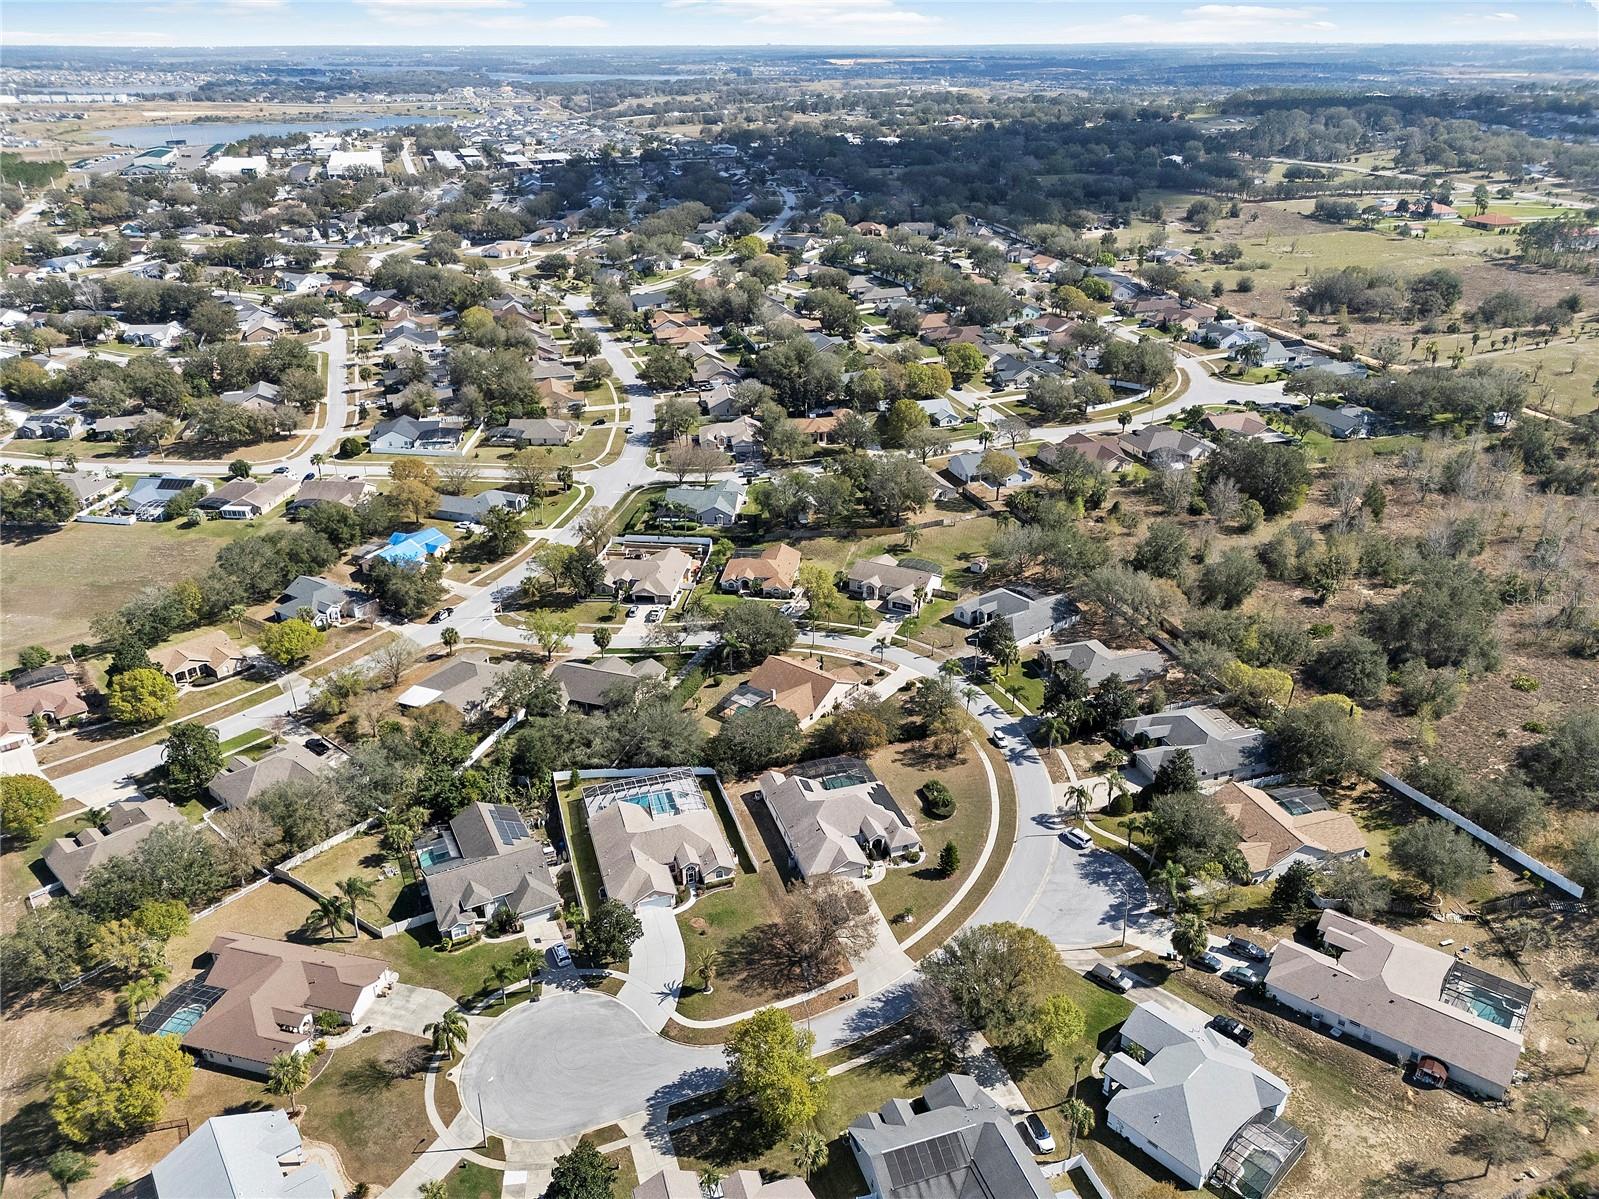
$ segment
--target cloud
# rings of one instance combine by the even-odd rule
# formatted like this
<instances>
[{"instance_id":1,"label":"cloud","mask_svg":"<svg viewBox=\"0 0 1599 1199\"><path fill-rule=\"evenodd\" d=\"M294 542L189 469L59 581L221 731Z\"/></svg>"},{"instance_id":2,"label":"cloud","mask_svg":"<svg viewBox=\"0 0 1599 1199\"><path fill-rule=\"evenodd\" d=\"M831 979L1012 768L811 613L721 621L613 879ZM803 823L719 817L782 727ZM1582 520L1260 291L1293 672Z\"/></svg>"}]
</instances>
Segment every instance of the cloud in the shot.
<instances>
[{"instance_id":1,"label":"cloud","mask_svg":"<svg viewBox=\"0 0 1599 1199\"><path fill-rule=\"evenodd\" d=\"M1518 22L1520 18L1517 14L1510 12L1495 12L1480 16L1480 20L1495 22L1508 23Z\"/></svg>"},{"instance_id":2,"label":"cloud","mask_svg":"<svg viewBox=\"0 0 1599 1199\"><path fill-rule=\"evenodd\" d=\"M1186 10L1183 15L1198 19L1255 21L1268 20L1307 20L1324 10L1316 8L1297 8L1242 4L1226 4L1210 3Z\"/></svg>"},{"instance_id":3,"label":"cloud","mask_svg":"<svg viewBox=\"0 0 1599 1199\"><path fill-rule=\"evenodd\" d=\"M943 24L940 17L900 7L896 0L666 0L665 8L672 9L692 9L762 27L776 26L789 30L835 30L850 31L872 28L897 31L925 29Z\"/></svg>"},{"instance_id":4,"label":"cloud","mask_svg":"<svg viewBox=\"0 0 1599 1199\"><path fill-rule=\"evenodd\" d=\"M373 9L412 10L418 9L439 10L506 9L522 8L520 0L358 0L363 7Z\"/></svg>"}]
</instances>

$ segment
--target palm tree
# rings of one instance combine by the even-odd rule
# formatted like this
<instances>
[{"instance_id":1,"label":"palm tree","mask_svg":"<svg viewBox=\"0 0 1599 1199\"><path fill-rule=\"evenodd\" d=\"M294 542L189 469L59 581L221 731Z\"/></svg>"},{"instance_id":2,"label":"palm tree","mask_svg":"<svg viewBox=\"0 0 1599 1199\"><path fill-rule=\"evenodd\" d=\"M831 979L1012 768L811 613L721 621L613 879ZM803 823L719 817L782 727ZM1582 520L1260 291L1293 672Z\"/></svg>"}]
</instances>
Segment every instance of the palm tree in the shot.
<instances>
[{"instance_id":1,"label":"palm tree","mask_svg":"<svg viewBox=\"0 0 1599 1199\"><path fill-rule=\"evenodd\" d=\"M1075 1055L1073 1060L1074 1068L1074 1076L1072 1086L1069 1093L1070 1097L1075 1098L1078 1084L1082 1068L1087 1064L1088 1059L1087 1055L1080 1053Z\"/></svg>"},{"instance_id":2,"label":"palm tree","mask_svg":"<svg viewBox=\"0 0 1599 1199\"><path fill-rule=\"evenodd\" d=\"M297 1092L310 1082L311 1061L307 1055L289 1052L275 1056L269 1066L267 1088L271 1094L288 1097L291 1112L296 1106Z\"/></svg>"},{"instance_id":3,"label":"palm tree","mask_svg":"<svg viewBox=\"0 0 1599 1199\"><path fill-rule=\"evenodd\" d=\"M1151 881L1157 883L1168 895L1171 909L1175 911L1179 897L1186 889L1187 874L1178 862L1168 859L1152 873Z\"/></svg>"},{"instance_id":4,"label":"palm tree","mask_svg":"<svg viewBox=\"0 0 1599 1199\"><path fill-rule=\"evenodd\" d=\"M721 963L721 952L713 948L709 948L700 952L696 958L695 972L701 982L701 993L708 995L714 993L714 979Z\"/></svg>"},{"instance_id":5,"label":"palm tree","mask_svg":"<svg viewBox=\"0 0 1599 1199\"><path fill-rule=\"evenodd\" d=\"M433 1052L452 1058L458 1049L465 1044L468 1034L468 1025L464 1014L457 1008L452 1008L444 1013L438 1020L426 1025L423 1031L431 1035Z\"/></svg>"},{"instance_id":6,"label":"palm tree","mask_svg":"<svg viewBox=\"0 0 1599 1199\"><path fill-rule=\"evenodd\" d=\"M421 1186L419 1192L420 1199L449 1199L449 1186L444 1180L434 1179L424 1182Z\"/></svg>"},{"instance_id":7,"label":"palm tree","mask_svg":"<svg viewBox=\"0 0 1599 1199\"><path fill-rule=\"evenodd\" d=\"M319 476L321 475L321 469L326 459L326 455L319 453L311 455L310 462L316 468Z\"/></svg>"},{"instance_id":8,"label":"palm tree","mask_svg":"<svg viewBox=\"0 0 1599 1199\"><path fill-rule=\"evenodd\" d=\"M1075 1144L1079 1136L1086 1136L1094 1129L1096 1121L1095 1115L1091 1107L1084 1101L1074 1098L1068 1098L1059 1108L1060 1114L1067 1127L1069 1140L1068 1157L1075 1156Z\"/></svg>"},{"instance_id":9,"label":"palm tree","mask_svg":"<svg viewBox=\"0 0 1599 1199\"><path fill-rule=\"evenodd\" d=\"M1047 747L1052 749L1062 742L1070 739L1073 731L1073 722L1066 717L1059 714L1040 717L1037 728L1043 735Z\"/></svg>"},{"instance_id":10,"label":"palm tree","mask_svg":"<svg viewBox=\"0 0 1599 1199\"><path fill-rule=\"evenodd\" d=\"M337 889L347 906L352 930L352 939L359 937L359 928L356 922L358 902L370 902L375 900L375 891L371 884L360 876L351 876L337 884Z\"/></svg>"},{"instance_id":11,"label":"palm tree","mask_svg":"<svg viewBox=\"0 0 1599 1199\"><path fill-rule=\"evenodd\" d=\"M306 926L312 933L319 929L326 929L330 937L338 937L345 918L345 902L339 898L324 897L317 900L315 910L307 917Z\"/></svg>"},{"instance_id":12,"label":"palm tree","mask_svg":"<svg viewBox=\"0 0 1599 1199\"><path fill-rule=\"evenodd\" d=\"M141 1017L145 1008L159 996L159 989L157 983L149 977L141 977L133 980L123 989L121 999L129 1018L129 1022L136 1024Z\"/></svg>"},{"instance_id":13,"label":"palm tree","mask_svg":"<svg viewBox=\"0 0 1599 1199\"><path fill-rule=\"evenodd\" d=\"M805 1129L790 1145L796 1166L808 1179L827 1162L828 1155L827 1141L813 1129Z\"/></svg>"},{"instance_id":14,"label":"palm tree","mask_svg":"<svg viewBox=\"0 0 1599 1199\"><path fill-rule=\"evenodd\" d=\"M452 626L446 626L441 631L441 642L448 654L453 654L455 648L459 645L461 638L459 631Z\"/></svg>"},{"instance_id":15,"label":"palm tree","mask_svg":"<svg viewBox=\"0 0 1599 1199\"><path fill-rule=\"evenodd\" d=\"M1072 811L1074 818L1080 820L1084 817L1092 798L1088 788L1082 785L1075 785L1068 788L1065 794L1068 809Z\"/></svg>"}]
</instances>

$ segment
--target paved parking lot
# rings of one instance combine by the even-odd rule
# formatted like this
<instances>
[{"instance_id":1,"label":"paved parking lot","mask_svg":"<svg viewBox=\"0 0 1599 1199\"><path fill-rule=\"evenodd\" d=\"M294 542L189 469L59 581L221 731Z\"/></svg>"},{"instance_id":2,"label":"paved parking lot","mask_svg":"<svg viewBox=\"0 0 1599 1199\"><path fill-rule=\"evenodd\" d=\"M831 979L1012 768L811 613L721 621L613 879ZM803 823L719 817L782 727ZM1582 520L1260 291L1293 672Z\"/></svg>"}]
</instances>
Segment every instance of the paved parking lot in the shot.
<instances>
[{"instance_id":1,"label":"paved parking lot","mask_svg":"<svg viewBox=\"0 0 1599 1199\"><path fill-rule=\"evenodd\" d=\"M468 1055L458 1078L464 1108L478 1112L489 1131L517 1140L539 1141L577 1134L719 1085L725 1076L725 1060L719 1047L695 1048L664 1040L646 1029L629 1008L605 994L578 990L546 990L543 1000L521 1004L499 1019Z\"/></svg>"}]
</instances>

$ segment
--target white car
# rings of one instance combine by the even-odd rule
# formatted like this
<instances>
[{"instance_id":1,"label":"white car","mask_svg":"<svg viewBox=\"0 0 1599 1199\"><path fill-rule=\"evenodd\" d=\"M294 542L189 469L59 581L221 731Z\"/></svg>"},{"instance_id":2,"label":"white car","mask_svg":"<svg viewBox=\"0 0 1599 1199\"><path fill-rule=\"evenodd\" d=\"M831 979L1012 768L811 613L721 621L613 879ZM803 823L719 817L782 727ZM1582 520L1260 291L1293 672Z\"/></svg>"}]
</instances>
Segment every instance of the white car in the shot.
<instances>
[{"instance_id":1,"label":"white car","mask_svg":"<svg viewBox=\"0 0 1599 1199\"><path fill-rule=\"evenodd\" d=\"M549 949L549 958L556 968L564 969L572 967L572 959L569 951L564 943L556 943Z\"/></svg>"},{"instance_id":2,"label":"white car","mask_svg":"<svg viewBox=\"0 0 1599 1199\"><path fill-rule=\"evenodd\" d=\"M1061 840L1071 846L1079 850L1086 850L1092 848L1093 844L1092 838L1085 830L1078 828L1071 828L1061 834Z\"/></svg>"},{"instance_id":3,"label":"white car","mask_svg":"<svg viewBox=\"0 0 1599 1199\"><path fill-rule=\"evenodd\" d=\"M1055 1143L1052 1135L1038 1113L1029 1113L1020 1124L1039 1155L1048 1155L1055 1153Z\"/></svg>"}]
</instances>

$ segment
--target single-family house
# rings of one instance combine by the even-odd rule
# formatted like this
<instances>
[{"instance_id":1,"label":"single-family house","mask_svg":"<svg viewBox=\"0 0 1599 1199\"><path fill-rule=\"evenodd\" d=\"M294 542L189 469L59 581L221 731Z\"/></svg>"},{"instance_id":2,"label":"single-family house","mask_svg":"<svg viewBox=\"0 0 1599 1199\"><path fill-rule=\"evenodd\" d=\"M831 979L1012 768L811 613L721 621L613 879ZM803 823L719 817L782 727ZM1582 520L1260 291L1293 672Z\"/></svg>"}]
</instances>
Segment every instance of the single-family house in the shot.
<instances>
[{"instance_id":1,"label":"single-family house","mask_svg":"<svg viewBox=\"0 0 1599 1199\"><path fill-rule=\"evenodd\" d=\"M1338 440L1369 438L1372 434L1377 414L1368 408L1348 403L1335 406L1313 403L1301 410L1303 415L1322 432Z\"/></svg>"},{"instance_id":2,"label":"single-family house","mask_svg":"<svg viewBox=\"0 0 1599 1199\"><path fill-rule=\"evenodd\" d=\"M117 504L120 509L146 521L162 520L168 501L191 488L200 488L202 495L210 490L210 484L201 480L179 476L153 475L137 479L130 486L127 493Z\"/></svg>"},{"instance_id":3,"label":"single-family house","mask_svg":"<svg viewBox=\"0 0 1599 1199\"><path fill-rule=\"evenodd\" d=\"M301 575L291 582L280 597L272 615L275 620L294 619L309 611L309 621L320 629L337 626L348 622L374 618L379 611L379 603L375 598L332 582L323 577Z\"/></svg>"},{"instance_id":4,"label":"single-family house","mask_svg":"<svg viewBox=\"0 0 1599 1199\"><path fill-rule=\"evenodd\" d=\"M124 324L119 331L119 339L126 343L147 348L168 349L175 347L184 335L184 327L175 320L163 323L145 324Z\"/></svg>"},{"instance_id":5,"label":"single-family house","mask_svg":"<svg viewBox=\"0 0 1599 1199\"><path fill-rule=\"evenodd\" d=\"M502 908L525 920L550 917L562 904L550 871L544 845L531 834L521 814L512 805L475 802L462 809L445 825L428 831L415 843L414 850L440 933L451 939L466 936Z\"/></svg>"},{"instance_id":6,"label":"single-family house","mask_svg":"<svg viewBox=\"0 0 1599 1199\"><path fill-rule=\"evenodd\" d=\"M852 597L866 601L880 601L888 612L914 615L942 583L941 568L931 563L915 559L896 560L885 554L852 563L846 575L845 588Z\"/></svg>"},{"instance_id":7,"label":"single-family house","mask_svg":"<svg viewBox=\"0 0 1599 1199\"><path fill-rule=\"evenodd\" d=\"M308 480L302 483L289 507L289 511L293 513L321 503L334 503L353 509L363 500L376 493L376 487L362 478L325 477Z\"/></svg>"},{"instance_id":8,"label":"single-family house","mask_svg":"<svg viewBox=\"0 0 1599 1199\"><path fill-rule=\"evenodd\" d=\"M914 401L927 416L932 427L940 429L956 427L964 423L965 418L958 413L946 397L935 397L930 399Z\"/></svg>"},{"instance_id":9,"label":"single-family house","mask_svg":"<svg viewBox=\"0 0 1599 1199\"><path fill-rule=\"evenodd\" d=\"M75 471L57 472L53 477L72 493L79 509L84 509L117 489L121 485L116 477L109 477L88 471Z\"/></svg>"},{"instance_id":10,"label":"single-family house","mask_svg":"<svg viewBox=\"0 0 1599 1199\"><path fill-rule=\"evenodd\" d=\"M421 419L409 416L399 416L384 421L375 426L369 440L369 449L375 453L452 453L459 447L464 429L462 419L445 417Z\"/></svg>"},{"instance_id":11,"label":"single-family house","mask_svg":"<svg viewBox=\"0 0 1599 1199\"><path fill-rule=\"evenodd\" d=\"M728 593L779 598L791 598L795 591L802 553L796 548L783 543L776 543L757 550L736 551L723 566L720 583L721 590Z\"/></svg>"},{"instance_id":12,"label":"single-family house","mask_svg":"<svg viewBox=\"0 0 1599 1199\"><path fill-rule=\"evenodd\" d=\"M480 522L488 512L501 509L516 513L524 512L528 505L528 497L519 493L496 488L471 495L441 495L434 513L436 519L451 521Z\"/></svg>"},{"instance_id":13,"label":"single-family house","mask_svg":"<svg viewBox=\"0 0 1599 1199\"><path fill-rule=\"evenodd\" d=\"M1059 646L1047 647L1040 654L1054 670L1064 667L1080 672L1089 686L1096 686L1106 678L1114 676L1129 684L1138 685L1165 672L1167 663L1163 655L1156 650L1112 650L1096 639L1088 639Z\"/></svg>"},{"instance_id":14,"label":"single-family house","mask_svg":"<svg viewBox=\"0 0 1599 1199\"><path fill-rule=\"evenodd\" d=\"M561 446L569 444L580 430L576 423L568 420L543 418L512 418L503 425L490 430L486 435L486 440L494 444L513 444L519 446Z\"/></svg>"},{"instance_id":15,"label":"single-family house","mask_svg":"<svg viewBox=\"0 0 1599 1199\"><path fill-rule=\"evenodd\" d=\"M1366 838L1349 814L1334 810L1316 790L1302 786L1267 790L1230 780L1208 797L1240 830L1239 850L1248 867L1253 882L1262 883L1277 877L1299 861L1315 866L1331 861L1367 856Z\"/></svg>"},{"instance_id":16,"label":"single-family house","mask_svg":"<svg viewBox=\"0 0 1599 1199\"><path fill-rule=\"evenodd\" d=\"M310 783L331 763L299 744L291 743L277 748L257 759L241 755L232 757L221 772L210 780L207 791L223 808L236 809L256 800L267 788L283 783L304 785Z\"/></svg>"},{"instance_id":17,"label":"single-family house","mask_svg":"<svg viewBox=\"0 0 1599 1199\"><path fill-rule=\"evenodd\" d=\"M1183 431L1163 425L1151 425L1122 436L1118 442L1123 452L1145 464L1154 467L1186 467L1202 460L1215 450L1213 443Z\"/></svg>"},{"instance_id":18,"label":"single-family house","mask_svg":"<svg viewBox=\"0 0 1599 1199\"><path fill-rule=\"evenodd\" d=\"M1041 595L1021 586L1003 586L960 602L952 614L956 621L968 627L979 629L995 621L1008 623L1017 646L1028 645L1076 622L1079 614L1075 605L1062 594Z\"/></svg>"},{"instance_id":19,"label":"single-family house","mask_svg":"<svg viewBox=\"0 0 1599 1199\"><path fill-rule=\"evenodd\" d=\"M489 703L495 684L500 676L514 668L512 663L492 663L487 653L475 651L456 655L442 668L400 694L394 702L402 708L422 708L435 703L445 704L470 719L482 713Z\"/></svg>"},{"instance_id":20,"label":"single-family house","mask_svg":"<svg viewBox=\"0 0 1599 1199\"><path fill-rule=\"evenodd\" d=\"M744 488L741 479L733 478L719 481L709 486L688 486L680 485L667 489L658 502L657 512L663 515L679 512L686 514L702 525L712 527L727 527L736 523L744 497Z\"/></svg>"},{"instance_id":21,"label":"single-family house","mask_svg":"<svg viewBox=\"0 0 1599 1199\"><path fill-rule=\"evenodd\" d=\"M970 1076L949 1074L928 1085L919 1100L891 1099L880 1110L857 1117L848 1129L851 1150L873 1197L886 1199L1052 1199L1055 1193L1015 1124L1015 1119Z\"/></svg>"},{"instance_id":22,"label":"single-family house","mask_svg":"<svg viewBox=\"0 0 1599 1199\"><path fill-rule=\"evenodd\" d=\"M692 556L675 546L648 552L632 546L624 555L607 558L605 565L605 588L619 599L628 599L642 603L670 605L685 585L695 564Z\"/></svg>"},{"instance_id":23,"label":"single-family house","mask_svg":"<svg viewBox=\"0 0 1599 1199\"><path fill-rule=\"evenodd\" d=\"M58 837L45 847L42 857L46 866L70 896L78 893L91 869L129 854L158 826L185 822L182 814L165 798L140 798L116 800L107 806L104 821L97 826L85 829L72 836Z\"/></svg>"},{"instance_id":24,"label":"single-family house","mask_svg":"<svg viewBox=\"0 0 1599 1199\"><path fill-rule=\"evenodd\" d=\"M431 527L425 527L411 532L393 532L387 543L367 556L369 560L374 558L395 565L411 567L421 565L428 560L448 552L452 544L449 538L439 530Z\"/></svg>"},{"instance_id":25,"label":"single-family house","mask_svg":"<svg viewBox=\"0 0 1599 1199\"><path fill-rule=\"evenodd\" d=\"M1072 433L1058 442L1047 442L1039 447L1034 456L1036 462L1050 469L1056 469L1075 452L1091 463L1115 474L1132 465L1132 459L1120 449L1119 438L1113 435L1103 435Z\"/></svg>"},{"instance_id":26,"label":"single-family house","mask_svg":"<svg viewBox=\"0 0 1599 1199\"><path fill-rule=\"evenodd\" d=\"M1260 439L1271 432L1271 427L1265 419L1256 413L1245 411L1223 411L1207 413L1202 422L1208 430L1220 434L1225 434L1247 439Z\"/></svg>"},{"instance_id":27,"label":"single-family house","mask_svg":"<svg viewBox=\"0 0 1599 1199\"><path fill-rule=\"evenodd\" d=\"M735 456L746 456L756 453L760 446L760 424L750 415L742 415L724 422L703 425L693 433L695 444L716 449Z\"/></svg>"},{"instance_id":28,"label":"single-family house","mask_svg":"<svg viewBox=\"0 0 1599 1199\"><path fill-rule=\"evenodd\" d=\"M921 838L895 798L862 760L840 758L804 764L789 775L773 770L762 774L759 783L762 799L782 834L793 865L804 879L830 873L863 879L875 862L902 858L921 851Z\"/></svg>"},{"instance_id":29,"label":"single-family house","mask_svg":"<svg viewBox=\"0 0 1599 1199\"><path fill-rule=\"evenodd\" d=\"M57 726L89 712L78 681L59 666L48 666L15 677L9 681L0 682L0 732L13 735L30 733L32 722L41 721L50 726Z\"/></svg>"},{"instance_id":30,"label":"single-family house","mask_svg":"<svg viewBox=\"0 0 1599 1199\"><path fill-rule=\"evenodd\" d=\"M615 655L603 655L590 661L566 661L550 669L548 678L561 687L567 706L582 714L602 713L633 692L640 683L663 678L666 672L660 662L653 658L631 660Z\"/></svg>"},{"instance_id":31,"label":"single-family house","mask_svg":"<svg viewBox=\"0 0 1599 1199\"><path fill-rule=\"evenodd\" d=\"M403 321L382 335L378 352L383 355L394 355L409 352L431 357L442 354L444 347L437 330L422 328L409 321Z\"/></svg>"},{"instance_id":32,"label":"single-family house","mask_svg":"<svg viewBox=\"0 0 1599 1199\"><path fill-rule=\"evenodd\" d=\"M973 450L954 455L950 458L946 468L951 475L962 483L980 482L988 486L995 486L994 482L982 476L982 462L987 452L980 450ZM996 483L1001 488L1022 486L1032 481L1033 475L1017 459L1017 469Z\"/></svg>"},{"instance_id":33,"label":"single-family house","mask_svg":"<svg viewBox=\"0 0 1599 1199\"><path fill-rule=\"evenodd\" d=\"M860 688L859 680L834 673L818 665L794 657L771 655L753 671L748 679L723 697L717 708L717 714L727 718L751 708L770 705L793 713L802 729L836 709Z\"/></svg>"},{"instance_id":34,"label":"single-family house","mask_svg":"<svg viewBox=\"0 0 1599 1199\"><path fill-rule=\"evenodd\" d=\"M1103 1075L1107 1127L1137 1146L1188 1186L1203 1189L1217 1174L1219 1187L1255 1199L1266 1199L1302 1156L1308 1139L1281 1117L1290 1093L1289 1085L1257 1063L1251 1052L1187 1016L1153 1003L1139 1003L1123 1024ZM1261 1147L1280 1143L1281 1152L1261 1153Z\"/></svg>"},{"instance_id":35,"label":"single-family house","mask_svg":"<svg viewBox=\"0 0 1599 1199\"><path fill-rule=\"evenodd\" d=\"M209 629L174 644L150 650L148 655L153 663L179 685L191 683L203 678L229 678L246 670L250 664L249 656L221 629Z\"/></svg>"},{"instance_id":36,"label":"single-family house","mask_svg":"<svg viewBox=\"0 0 1599 1199\"><path fill-rule=\"evenodd\" d=\"M208 1063L265 1076L274 1058L283 1053L308 1054L318 1037L315 1015L326 1010L354 1025L380 996L388 993L398 979L397 973L381 960L229 931L216 936L209 948L210 963L197 978L181 984L162 999L138 1025L143 1033L180 1035L182 1045Z\"/></svg>"},{"instance_id":37,"label":"single-family house","mask_svg":"<svg viewBox=\"0 0 1599 1199\"><path fill-rule=\"evenodd\" d=\"M214 514L222 519L233 520L255 519L265 514L284 502L297 486L292 477L285 475L274 475L261 479L234 479L217 488L199 501L200 510Z\"/></svg>"},{"instance_id":38,"label":"single-family house","mask_svg":"<svg viewBox=\"0 0 1599 1199\"><path fill-rule=\"evenodd\" d=\"M1275 945L1264 981L1265 994L1335 1035L1362 1042L1417 1070L1418 1076L1437 1084L1449 1083L1491 1099L1503 1099L1515 1075L1533 991L1425 944L1328 909L1317 922L1321 945L1315 948L1285 938Z\"/></svg>"},{"instance_id":39,"label":"single-family house","mask_svg":"<svg viewBox=\"0 0 1599 1199\"><path fill-rule=\"evenodd\" d=\"M1157 713L1130 718L1117 725L1120 738L1132 748L1132 764L1152 779L1162 763L1179 750L1188 750L1200 779L1259 777L1269 771L1269 751L1264 731L1240 725L1218 709L1201 705L1185 707L1171 707Z\"/></svg>"},{"instance_id":40,"label":"single-family house","mask_svg":"<svg viewBox=\"0 0 1599 1199\"><path fill-rule=\"evenodd\" d=\"M615 899L633 909L674 907L679 889L713 885L732 880L738 863L715 812L709 806L698 778L691 769L681 768L652 774L612 780L585 787L583 797L590 833L607 899Z\"/></svg>"},{"instance_id":41,"label":"single-family house","mask_svg":"<svg viewBox=\"0 0 1599 1199\"><path fill-rule=\"evenodd\" d=\"M211 1117L152 1168L149 1185L157 1199L337 1199L335 1187L321 1165L308 1160L299 1130L285 1110L267 1109Z\"/></svg>"}]
</instances>

